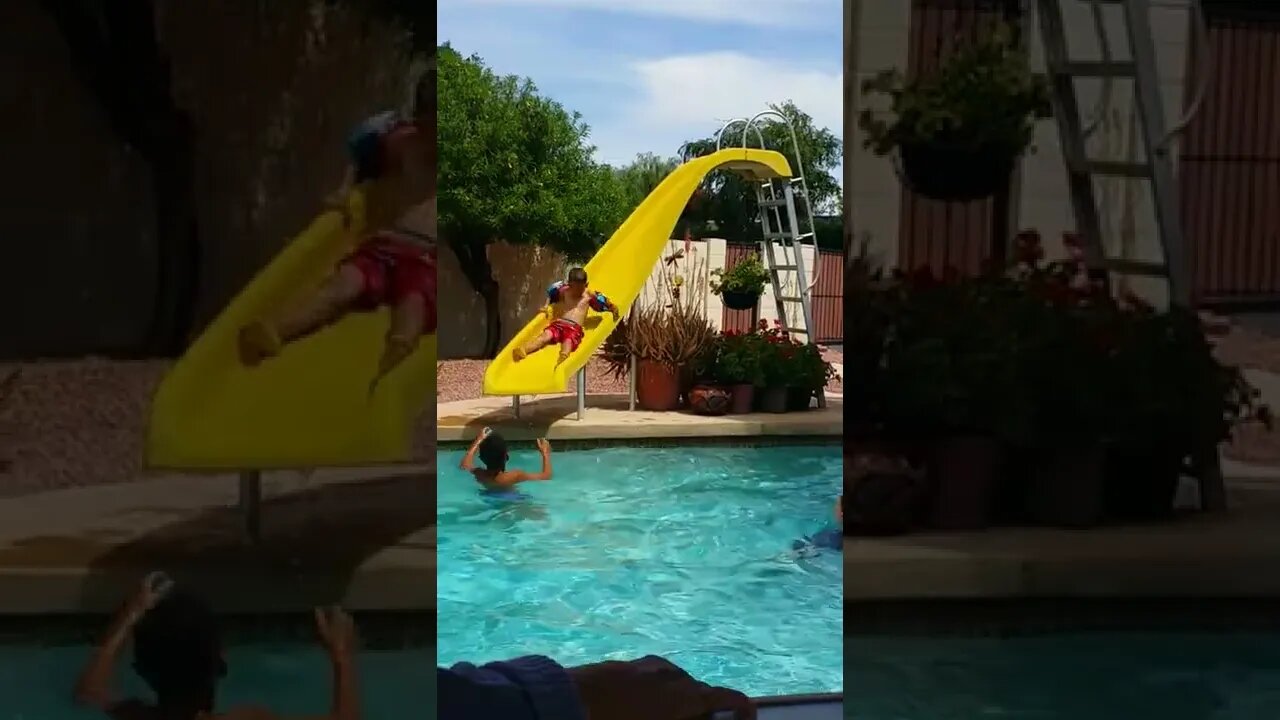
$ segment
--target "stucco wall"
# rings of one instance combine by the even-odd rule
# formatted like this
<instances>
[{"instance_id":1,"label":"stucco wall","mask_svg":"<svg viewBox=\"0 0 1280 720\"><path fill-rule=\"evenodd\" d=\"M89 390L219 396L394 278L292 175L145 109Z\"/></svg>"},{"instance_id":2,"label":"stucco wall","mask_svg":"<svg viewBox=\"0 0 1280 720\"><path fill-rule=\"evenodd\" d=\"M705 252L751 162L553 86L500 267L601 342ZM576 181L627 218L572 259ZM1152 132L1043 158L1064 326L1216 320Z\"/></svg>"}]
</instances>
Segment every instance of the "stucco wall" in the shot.
<instances>
[{"instance_id":1,"label":"stucco wall","mask_svg":"<svg viewBox=\"0 0 1280 720\"><path fill-rule=\"evenodd\" d=\"M6 170L0 184L0 308L0 356L70 352L83 346L107 348L137 341L149 318L154 260L154 235L148 171L136 155L114 138L94 104L74 75L56 28L34 0L10 0L0 4L0 106L5 108L0 150Z\"/></svg>"},{"instance_id":2,"label":"stucco wall","mask_svg":"<svg viewBox=\"0 0 1280 720\"><path fill-rule=\"evenodd\" d=\"M196 196L203 249L198 319L207 321L270 258L313 217L323 196L340 180L347 128L366 114L401 104L408 88L407 50L401 32L366 20L349 10L318 0L250 4L246 10L218 0L157 0L157 31L172 63L174 98L192 116L196 141ZM10 0L0 4L0 99L6 109L0 151L8 170L0 182L0 303L14 311L0 313L0 357L24 357L127 349L139 341L150 317L156 258L151 176L142 160L112 132L103 113L73 73L65 42L37 0Z\"/></svg>"},{"instance_id":3,"label":"stucco wall","mask_svg":"<svg viewBox=\"0 0 1280 720\"><path fill-rule=\"evenodd\" d=\"M562 277L567 269L564 257L552 250L530 245L512 245L500 242L490 246L489 257L499 287L502 327L501 344L508 342L545 303L546 287L556 279ZM445 243L439 248L438 287L440 302L438 349L440 359L479 357L483 353L486 328L483 302L462 274L457 258Z\"/></svg>"}]
</instances>

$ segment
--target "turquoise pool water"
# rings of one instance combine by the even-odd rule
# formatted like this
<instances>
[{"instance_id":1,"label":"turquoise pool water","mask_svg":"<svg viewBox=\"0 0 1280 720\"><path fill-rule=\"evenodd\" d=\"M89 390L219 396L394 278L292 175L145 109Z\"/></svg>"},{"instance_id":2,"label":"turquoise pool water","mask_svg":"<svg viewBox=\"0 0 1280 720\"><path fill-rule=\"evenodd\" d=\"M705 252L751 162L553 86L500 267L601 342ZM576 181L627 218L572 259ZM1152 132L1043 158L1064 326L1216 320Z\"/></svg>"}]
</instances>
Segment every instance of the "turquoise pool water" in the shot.
<instances>
[{"instance_id":1,"label":"turquoise pool water","mask_svg":"<svg viewBox=\"0 0 1280 720\"><path fill-rule=\"evenodd\" d=\"M1006 638L906 638L850 637L846 643L845 717L861 720L1204 720L1274 720L1280 717L1280 634L1103 633Z\"/></svg>"},{"instance_id":2,"label":"turquoise pool water","mask_svg":"<svg viewBox=\"0 0 1280 720\"><path fill-rule=\"evenodd\" d=\"M239 704L253 704L269 706L283 717L319 717L328 711L331 688L328 660L314 644L281 643L230 647L227 654L228 674L221 688L219 708L226 709ZM102 714L75 707L70 701L72 687L92 650L87 646L43 646L34 643L0 645L0 720L101 720ZM402 720L407 717L434 717L434 675L431 664L433 648L393 651L364 651L358 660L364 713L366 720ZM116 670L121 690L145 699L152 696L131 671L127 650ZM430 708L430 712L406 715L405 708Z\"/></svg>"},{"instance_id":3,"label":"turquoise pool water","mask_svg":"<svg viewBox=\"0 0 1280 720\"><path fill-rule=\"evenodd\" d=\"M797 445L772 447L605 448L554 452L554 480L523 485L524 500L511 501L482 497L472 477L457 468L462 451L441 452L438 498L438 660L495 660L528 653L547 654L567 664L659 654L670 658L707 682L733 686L755 695L839 691L842 685L842 568L837 551L794 552L793 541L830 523L841 482L841 454L838 446ZM537 468L538 458L532 449L512 453L511 467Z\"/></svg>"}]
</instances>

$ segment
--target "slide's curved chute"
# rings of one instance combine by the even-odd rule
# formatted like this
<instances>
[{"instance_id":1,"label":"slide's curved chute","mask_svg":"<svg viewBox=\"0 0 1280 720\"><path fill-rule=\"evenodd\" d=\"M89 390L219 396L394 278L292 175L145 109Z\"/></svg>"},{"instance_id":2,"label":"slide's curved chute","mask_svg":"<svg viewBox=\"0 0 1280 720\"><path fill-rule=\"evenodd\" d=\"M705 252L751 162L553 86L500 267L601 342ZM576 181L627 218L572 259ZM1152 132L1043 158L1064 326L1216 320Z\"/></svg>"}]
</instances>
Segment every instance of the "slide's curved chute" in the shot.
<instances>
[{"instance_id":1,"label":"slide's curved chute","mask_svg":"<svg viewBox=\"0 0 1280 720\"><path fill-rule=\"evenodd\" d=\"M625 315L641 292L670 240L671 233L690 198L707 174L716 169L726 168L761 180L792 175L786 157L774 151L733 148L719 151L684 163L668 175L632 213L585 267L591 288L604 293L617 305L621 316ZM558 355L557 348L545 349L517 363L512 360L512 351L535 338L547 327L546 315L537 316L518 333L487 368L483 392L493 395L549 394L567 391L569 378L586 364L616 326L611 315L591 312L587 320L584 339L578 349L560 366L555 365Z\"/></svg>"},{"instance_id":2,"label":"slide's curved chute","mask_svg":"<svg viewBox=\"0 0 1280 720\"><path fill-rule=\"evenodd\" d=\"M337 211L322 214L249 283L193 344L163 380L153 400L146 452L149 467L192 470L260 469L373 464L410 461L412 427L435 394L436 336L424 336L416 353L384 378L372 397L368 390L384 345L389 318L385 309L372 313L354 313L310 337L286 347L279 356L251 369L239 364L236 341L240 327L255 319L276 314L283 305L316 288L354 247L359 231L345 228ZM353 229L362 226L363 194L358 191L353 199Z\"/></svg>"}]
</instances>

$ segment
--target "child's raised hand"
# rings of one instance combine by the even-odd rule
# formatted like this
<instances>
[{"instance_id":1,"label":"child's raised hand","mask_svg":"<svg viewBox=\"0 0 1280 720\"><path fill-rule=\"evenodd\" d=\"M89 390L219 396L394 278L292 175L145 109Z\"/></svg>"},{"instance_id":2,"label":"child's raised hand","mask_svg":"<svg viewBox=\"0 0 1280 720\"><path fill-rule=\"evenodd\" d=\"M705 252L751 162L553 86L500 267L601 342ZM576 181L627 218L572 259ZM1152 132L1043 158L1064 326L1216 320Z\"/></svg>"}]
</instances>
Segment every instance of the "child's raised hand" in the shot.
<instances>
[{"instance_id":1,"label":"child's raised hand","mask_svg":"<svg viewBox=\"0 0 1280 720\"><path fill-rule=\"evenodd\" d=\"M546 438L540 438L536 440L536 445L540 452L544 455L550 454L551 448L550 444Z\"/></svg>"},{"instance_id":2,"label":"child's raised hand","mask_svg":"<svg viewBox=\"0 0 1280 720\"><path fill-rule=\"evenodd\" d=\"M481 439L488 437L492 432L492 428L486 426L481 429L480 434Z\"/></svg>"}]
</instances>

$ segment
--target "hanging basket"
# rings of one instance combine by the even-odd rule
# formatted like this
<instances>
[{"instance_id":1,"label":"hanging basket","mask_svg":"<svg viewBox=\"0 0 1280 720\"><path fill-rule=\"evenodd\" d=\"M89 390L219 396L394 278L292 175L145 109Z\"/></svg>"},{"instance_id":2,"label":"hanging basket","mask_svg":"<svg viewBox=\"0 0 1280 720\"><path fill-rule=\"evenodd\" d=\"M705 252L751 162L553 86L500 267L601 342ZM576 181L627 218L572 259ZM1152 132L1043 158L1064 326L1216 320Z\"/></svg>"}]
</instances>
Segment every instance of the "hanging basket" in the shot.
<instances>
[{"instance_id":1,"label":"hanging basket","mask_svg":"<svg viewBox=\"0 0 1280 720\"><path fill-rule=\"evenodd\" d=\"M1004 149L977 149L942 145L916 144L900 146L899 150L901 161L900 178L914 193L935 200L951 202L965 202L989 198L997 193L1008 183L1018 156Z\"/></svg>"},{"instance_id":2,"label":"hanging basket","mask_svg":"<svg viewBox=\"0 0 1280 720\"><path fill-rule=\"evenodd\" d=\"M733 310L751 310L757 307L761 293L740 292L725 290L721 292L721 297L723 305Z\"/></svg>"}]
</instances>

